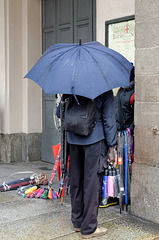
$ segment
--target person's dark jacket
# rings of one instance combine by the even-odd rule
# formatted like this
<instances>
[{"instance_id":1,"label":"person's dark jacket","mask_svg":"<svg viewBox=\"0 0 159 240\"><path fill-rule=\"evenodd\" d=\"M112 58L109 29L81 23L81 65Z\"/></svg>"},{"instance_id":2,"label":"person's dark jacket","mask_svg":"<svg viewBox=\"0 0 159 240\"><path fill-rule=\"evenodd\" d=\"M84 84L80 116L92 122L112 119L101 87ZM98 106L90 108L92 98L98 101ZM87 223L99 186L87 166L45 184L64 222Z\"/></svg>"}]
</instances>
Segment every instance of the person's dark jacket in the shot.
<instances>
[{"instance_id":1,"label":"person's dark jacket","mask_svg":"<svg viewBox=\"0 0 159 240\"><path fill-rule=\"evenodd\" d=\"M115 98L115 105L116 115L117 129L118 131L122 131L126 129L128 127L133 135L134 127L134 81L132 81L129 87L121 88L119 90Z\"/></svg>"},{"instance_id":2,"label":"person's dark jacket","mask_svg":"<svg viewBox=\"0 0 159 240\"><path fill-rule=\"evenodd\" d=\"M117 141L117 132L115 114L113 101L114 101L113 93L112 90L111 90L97 97L96 104L96 121L97 121L93 130L87 137L78 135L70 132L67 133L67 140L69 144L82 145L87 145L92 144L99 141L103 139L105 139L108 147L115 146Z\"/></svg>"}]
</instances>

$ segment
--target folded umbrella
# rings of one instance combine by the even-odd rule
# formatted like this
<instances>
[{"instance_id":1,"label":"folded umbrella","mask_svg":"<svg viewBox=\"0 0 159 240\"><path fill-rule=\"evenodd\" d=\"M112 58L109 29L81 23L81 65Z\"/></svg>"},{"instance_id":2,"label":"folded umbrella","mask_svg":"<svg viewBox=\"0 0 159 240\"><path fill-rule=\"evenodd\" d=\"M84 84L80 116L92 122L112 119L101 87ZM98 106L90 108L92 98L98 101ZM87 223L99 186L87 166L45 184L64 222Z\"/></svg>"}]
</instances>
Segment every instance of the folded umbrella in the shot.
<instances>
[{"instance_id":1,"label":"folded umbrella","mask_svg":"<svg viewBox=\"0 0 159 240\"><path fill-rule=\"evenodd\" d=\"M120 214L121 214L123 207L123 203L124 187L124 177L123 162L123 136L121 132L118 132L117 140L117 144L118 158L118 169L120 170L116 172L118 172L117 174L119 183L120 191L119 196L119 200ZM120 173L120 177L119 175Z\"/></svg>"},{"instance_id":2,"label":"folded umbrella","mask_svg":"<svg viewBox=\"0 0 159 240\"><path fill-rule=\"evenodd\" d=\"M125 171L125 197L126 211L128 211L128 152L127 137L127 133L128 132L124 131L124 155Z\"/></svg>"},{"instance_id":3,"label":"folded umbrella","mask_svg":"<svg viewBox=\"0 0 159 240\"><path fill-rule=\"evenodd\" d=\"M48 198L51 199L52 199L52 191L55 191L51 188L53 181L53 180L55 176L59 166L60 160L61 162L60 151L61 151L60 144L56 144L58 145L55 145L51 148L53 148L53 151L55 151L54 155L56 155L55 160L56 158L52 173L50 179L48 186L48 192L49 190L48 194Z\"/></svg>"},{"instance_id":4,"label":"folded umbrella","mask_svg":"<svg viewBox=\"0 0 159 240\"><path fill-rule=\"evenodd\" d=\"M108 169L105 169L105 172L103 178L103 187L102 191L103 189L102 193L103 191L102 197L102 201L100 205L100 207L101 207L107 204L108 196Z\"/></svg>"},{"instance_id":5,"label":"folded umbrella","mask_svg":"<svg viewBox=\"0 0 159 240\"><path fill-rule=\"evenodd\" d=\"M41 173L38 175L34 173L33 175L29 177L23 178L9 182L5 182L1 185L0 186L0 192L4 191L13 190L14 190L22 186L25 186L31 184L39 184L46 185L48 182L46 174L42 173ZM19 172L15 173L9 176L12 176L16 174L25 173L31 173L29 172Z\"/></svg>"}]
</instances>

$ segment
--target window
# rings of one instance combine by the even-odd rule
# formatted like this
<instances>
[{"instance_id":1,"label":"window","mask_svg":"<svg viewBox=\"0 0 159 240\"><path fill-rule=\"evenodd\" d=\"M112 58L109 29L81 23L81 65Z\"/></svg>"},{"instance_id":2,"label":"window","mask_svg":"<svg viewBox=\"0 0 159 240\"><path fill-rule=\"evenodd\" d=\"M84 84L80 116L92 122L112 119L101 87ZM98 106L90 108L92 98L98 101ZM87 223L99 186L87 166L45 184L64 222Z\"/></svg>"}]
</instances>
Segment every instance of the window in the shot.
<instances>
[{"instance_id":1,"label":"window","mask_svg":"<svg viewBox=\"0 0 159 240\"><path fill-rule=\"evenodd\" d=\"M105 24L105 45L110 48L120 53L121 54L128 60L134 64L135 60L135 47L134 43L135 31L135 21L134 16L130 16L130 17L121 18L119 19L115 19L110 21L106 21ZM117 89L114 90L114 95L116 95Z\"/></svg>"}]
</instances>

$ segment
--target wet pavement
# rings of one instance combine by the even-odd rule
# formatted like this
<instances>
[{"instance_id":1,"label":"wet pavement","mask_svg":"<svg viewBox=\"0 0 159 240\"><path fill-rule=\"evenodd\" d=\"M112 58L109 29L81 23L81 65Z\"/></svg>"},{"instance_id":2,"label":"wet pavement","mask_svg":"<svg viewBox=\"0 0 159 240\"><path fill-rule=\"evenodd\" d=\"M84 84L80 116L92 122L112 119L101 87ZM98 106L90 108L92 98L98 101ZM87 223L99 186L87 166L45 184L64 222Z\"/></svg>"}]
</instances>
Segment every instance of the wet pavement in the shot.
<instances>
[{"instance_id":1,"label":"wet pavement","mask_svg":"<svg viewBox=\"0 0 159 240\"><path fill-rule=\"evenodd\" d=\"M82 239L80 233L74 232L70 218L71 207L70 202L70 196L65 194L63 206L61 205L60 200L50 199L36 199L24 198L18 195L16 190L11 190L13 191L0 192L0 239L7 240L40 240L38 239L47 240L57 239L60 240ZM121 215L119 212L119 206L113 206L115 207L103 208L99 208L98 221L98 225L108 228L108 233L104 236L97 239L114 240L159 240L159 225L145 221L136 217L131 215L129 205L129 213L123 211ZM29 163L14 163L8 164L0 162L0 186L4 181L9 182L23 177L30 176L31 174L22 173L8 177L12 174L18 172L32 171L38 173L38 174L42 172L46 173L49 180L51 175L53 166L52 164L40 161ZM58 191L58 179L56 175L52 186Z\"/></svg>"}]
</instances>

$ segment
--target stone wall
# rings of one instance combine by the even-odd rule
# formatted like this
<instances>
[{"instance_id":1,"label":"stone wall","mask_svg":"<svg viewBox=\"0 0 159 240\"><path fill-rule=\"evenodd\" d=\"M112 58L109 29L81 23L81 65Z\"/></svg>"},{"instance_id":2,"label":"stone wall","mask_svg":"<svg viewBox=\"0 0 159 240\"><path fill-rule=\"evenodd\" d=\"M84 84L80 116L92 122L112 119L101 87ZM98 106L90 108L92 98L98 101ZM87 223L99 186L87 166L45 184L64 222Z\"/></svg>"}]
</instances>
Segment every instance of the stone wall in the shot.
<instances>
[{"instance_id":1,"label":"stone wall","mask_svg":"<svg viewBox=\"0 0 159 240\"><path fill-rule=\"evenodd\" d=\"M131 196L132 214L136 215L140 217L154 222L159 223L159 149L159 0L136 0L135 13L136 29L135 36L135 45L136 49L135 58L135 80L136 84L135 89L135 161L133 164L133 169L131 191Z\"/></svg>"},{"instance_id":2,"label":"stone wall","mask_svg":"<svg viewBox=\"0 0 159 240\"><path fill-rule=\"evenodd\" d=\"M8 163L17 162L23 161L28 162L41 159L41 133L32 133L28 134L22 133L19 133L15 134L0 134L0 161Z\"/></svg>"}]
</instances>

